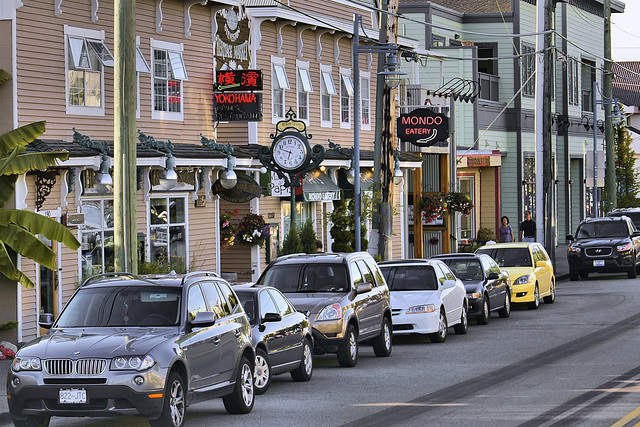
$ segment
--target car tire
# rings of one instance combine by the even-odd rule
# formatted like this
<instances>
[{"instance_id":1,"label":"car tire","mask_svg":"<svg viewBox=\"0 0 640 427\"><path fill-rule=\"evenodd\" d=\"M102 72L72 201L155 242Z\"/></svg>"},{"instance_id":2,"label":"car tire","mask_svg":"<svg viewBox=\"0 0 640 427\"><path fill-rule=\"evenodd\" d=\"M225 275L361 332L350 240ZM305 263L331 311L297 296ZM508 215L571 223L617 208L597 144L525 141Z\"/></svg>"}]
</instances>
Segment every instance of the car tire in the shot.
<instances>
[{"instance_id":1,"label":"car tire","mask_svg":"<svg viewBox=\"0 0 640 427\"><path fill-rule=\"evenodd\" d=\"M438 332L433 333L429 335L431 341L438 343L444 343L446 340L448 332L448 325L444 309L441 309L439 317L439 327Z\"/></svg>"},{"instance_id":2,"label":"car tire","mask_svg":"<svg viewBox=\"0 0 640 427\"><path fill-rule=\"evenodd\" d=\"M481 325L486 325L489 323L490 317L490 311L489 302L486 295L484 295L483 300L483 306L482 313L477 318L477 323Z\"/></svg>"},{"instance_id":3,"label":"car tire","mask_svg":"<svg viewBox=\"0 0 640 427\"><path fill-rule=\"evenodd\" d=\"M537 283L534 290L534 301L530 302L527 303L529 309L538 309L540 304L539 289Z\"/></svg>"},{"instance_id":4,"label":"car tire","mask_svg":"<svg viewBox=\"0 0 640 427\"><path fill-rule=\"evenodd\" d=\"M583 279L587 279L589 276L589 272L581 272L579 275L580 278Z\"/></svg>"},{"instance_id":5,"label":"car tire","mask_svg":"<svg viewBox=\"0 0 640 427\"><path fill-rule=\"evenodd\" d=\"M454 331L458 334L466 334L468 331L468 321L467 308L466 304L463 304L461 317L460 319L460 323L454 326Z\"/></svg>"},{"instance_id":6,"label":"car tire","mask_svg":"<svg viewBox=\"0 0 640 427\"><path fill-rule=\"evenodd\" d=\"M162 411L159 418L154 420L150 420L151 427L179 427L184 426L186 415L186 393L184 380L177 372L173 371L168 376Z\"/></svg>"},{"instance_id":7,"label":"car tire","mask_svg":"<svg viewBox=\"0 0 640 427\"><path fill-rule=\"evenodd\" d=\"M349 324L347 328L347 332L345 338L345 342L339 346L337 354L338 361L341 367L352 367L357 364L358 352L358 333L353 325Z\"/></svg>"},{"instance_id":8,"label":"car tire","mask_svg":"<svg viewBox=\"0 0 640 427\"><path fill-rule=\"evenodd\" d=\"M225 408L229 414L245 414L251 412L254 405L254 393L253 368L249 360L246 356L243 356L239 364L234 391L230 394L222 398Z\"/></svg>"},{"instance_id":9,"label":"car tire","mask_svg":"<svg viewBox=\"0 0 640 427\"><path fill-rule=\"evenodd\" d=\"M634 265L628 270L627 274L629 279L633 279L637 277L637 273L636 266ZM635 259L635 256L634 257Z\"/></svg>"},{"instance_id":10,"label":"car tire","mask_svg":"<svg viewBox=\"0 0 640 427\"><path fill-rule=\"evenodd\" d=\"M294 381L308 381L311 379L313 371L313 348L311 343L309 339L305 337L303 345L303 352L301 362L298 368L297 368L291 372L291 376Z\"/></svg>"},{"instance_id":11,"label":"car tire","mask_svg":"<svg viewBox=\"0 0 640 427\"><path fill-rule=\"evenodd\" d=\"M578 281L580 277L581 277L583 273L579 273L573 270L570 270L569 275L570 281Z\"/></svg>"},{"instance_id":12,"label":"car tire","mask_svg":"<svg viewBox=\"0 0 640 427\"><path fill-rule=\"evenodd\" d=\"M511 311L511 298L509 292L505 292L505 299L503 308L501 308L498 312L498 313L501 318L506 318L510 317Z\"/></svg>"},{"instance_id":13,"label":"car tire","mask_svg":"<svg viewBox=\"0 0 640 427\"><path fill-rule=\"evenodd\" d=\"M555 282L552 282L550 290L550 295L544 297L543 299L545 304L552 304L555 302L556 296L555 286Z\"/></svg>"},{"instance_id":14,"label":"car tire","mask_svg":"<svg viewBox=\"0 0 640 427\"><path fill-rule=\"evenodd\" d=\"M51 416L28 416L26 420L21 420L13 419L13 424L17 427L49 427Z\"/></svg>"},{"instance_id":15,"label":"car tire","mask_svg":"<svg viewBox=\"0 0 640 427\"><path fill-rule=\"evenodd\" d=\"M392 349L392 334L391 325L387 316L383 316L382 329L380 335L372 340L372 343L375 355L378 357L387 357L391 355Z\"/></svg>"},{"instance_id":16,"label":"car tire","mask_svg":"<svg viewBox=\"0 0 640 427\"><path fill-rule=\"evenodd\" d=\"M256 395L260 395L265 393L270 386L271 378L271 368L269 359L267 354L262 348L258 348L256 352L254 382L254 391Z\"/></svg>"}]
</instances>

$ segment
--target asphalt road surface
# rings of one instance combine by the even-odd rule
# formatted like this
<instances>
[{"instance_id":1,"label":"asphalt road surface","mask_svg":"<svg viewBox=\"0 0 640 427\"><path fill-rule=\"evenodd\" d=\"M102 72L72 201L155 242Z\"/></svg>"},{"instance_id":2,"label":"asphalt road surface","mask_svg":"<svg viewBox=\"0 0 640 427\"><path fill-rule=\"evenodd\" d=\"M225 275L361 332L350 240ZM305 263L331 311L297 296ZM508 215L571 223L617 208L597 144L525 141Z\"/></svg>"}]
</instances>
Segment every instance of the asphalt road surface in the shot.
<instances>
[{"instance_id":1,"label":"asphalt road surface","mask_svg":"<svg viewBox=\"0 0 640 427\"><path fill-rule=\"evenodd\" d=\"M186 426L341 426L492 426L637 426L640 420L640 279L628 279L624 276L604 275L576 282L564 281L557 284L556 304L542 304L538 311L515 306L510 318L504 320L493 313L489 325L481 326L471 321L468 335L457 335L452 331L444 344L431 343L424 337L395 337L393 352L389 358L377 358L369 346L361 346L359 363L353 368L340 368L334 356L316 356L313 377L309 383L294 383L287 374L275 377L267 394L257 397L253 411L246 415L228 415L219 399L188 407ZM149 425L144 418L121 417L112 419L53 418L51 426L125 426Z\"/></svg>"}]
</instances>

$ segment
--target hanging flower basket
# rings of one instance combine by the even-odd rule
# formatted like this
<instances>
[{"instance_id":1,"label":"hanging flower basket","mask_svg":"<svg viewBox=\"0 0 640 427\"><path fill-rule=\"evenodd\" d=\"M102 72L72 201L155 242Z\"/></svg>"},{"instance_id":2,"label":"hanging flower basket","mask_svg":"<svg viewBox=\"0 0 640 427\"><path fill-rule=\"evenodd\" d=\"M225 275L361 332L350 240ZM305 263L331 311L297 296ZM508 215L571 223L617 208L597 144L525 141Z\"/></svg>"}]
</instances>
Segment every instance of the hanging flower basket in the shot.
<instances>
[{"instance_id":1,"label":"hanging flower basket","mask_svg":"<svg viewBox=\"0 0 640 427\"><path fill-rule=\"evenodd\" d=\"M270 237L270 228L268 224L266 224L262 215L250 213L244 216L240 221L238 225L238 231L236 235L236 239L238 243L252 246L257 245L263 247L267 238Z\"/></svg>"},{"instance_id":2,"label":"hanging flower basket","mask_svg":"<svg viewBox=\"0 0 640 427\"><path fill-rule=\"evenodd\" d=\"M222 249L226 249L228 247L233 245L235 240L236 230L231 221L235 216L238 212L238 208L232 211L228 210L220 216L220 244Z\"/></svg>"},{"instance_id":3,"label":"hanging flower basket","mask_svg":"<svg viewBox=\"0 0 640 427\"><path fill-rule=\"evenodd\" d=\"M453 212L460 212L464 215L469 215L471 210L474 206L471 199L469 195L465 193L452 191L447 194L446 198L446 202L447 210Z\"/></svg>"},{"instance_id":4,"label":"hanging flower basket","mask_svg":"<svg viewBox=\"0 0 640 427\"><path fill-rule=\"evenodd\" d=\"M445 199L444 194L440 193L431 193L424 195L421 199L420 207L421 207L422 214L427 223L433 222L434 220L442 215L445 209Z\"/></svg>"}]
</instances>

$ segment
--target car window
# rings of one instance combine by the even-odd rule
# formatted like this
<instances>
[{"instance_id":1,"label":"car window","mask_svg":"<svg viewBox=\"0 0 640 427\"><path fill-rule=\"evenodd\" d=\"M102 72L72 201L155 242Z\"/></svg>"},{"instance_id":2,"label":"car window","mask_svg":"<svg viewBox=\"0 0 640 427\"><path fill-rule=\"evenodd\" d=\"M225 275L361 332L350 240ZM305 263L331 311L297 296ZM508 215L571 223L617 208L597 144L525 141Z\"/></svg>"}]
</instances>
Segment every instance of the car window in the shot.
<instances>
[{"instance_id":1,"label":"car window","mask_svg":"<svg viewBox=\"0 0 640 427\"><path fill-rule=\"evenodd\" d=\"M387 268L383 267L379 269L384 277L386 284L387 282L388 286L391 281L391 275L395 268L391 268L389 267Z\"/></svg>"},{"instance_id":2,"label":"car window","mask_svg":"<svg viewBox=\"0 0 640 427\"><path fill-rule=\"evenodd\" d=\"M484 262L485 260L489 267L485 270L489 273L495 273L499 275L503 272L501 270L498 265L492 258L488 257L482 257L482 258Z\"/></svg>"},{"instance_id":3,"label":"car window","mask_svg":"<svg viewBox=\"0 0 640 427\"><path fill-rule=\"evenodd\" d=\"M357 260L356 263L360 271L364 278L364 281L370 283L374 286L376 286L375 280L373 274L369 268L363 260Z\"/></svg>"},{"instance_id":4,"label":"car window","mask_svg":"<svg viewBox=\"0 0 640 427\"><path fill-rule=\"evenodd\" d=\"M223 301L222 299L223 308L226 312L231 313L234 311L238 303L237 299L234 293L228 283L222 282L217 282L219 289L224 297Z\"/></svg>"},{"instance_id":5,"label":"car window","mask_svg":"<svg viewBox=\"0 0 640 427\"><path fill-rule=\"evenodd\" d=\"M500 267L530 267L533 265L530 253L528 248L516 248L511 247L507 248L482 248L478 250L478 253L486 254L492 257Z\"/></svg>"},{"instance_id":6,"label":"car window","mask_svg":"<svg viewBox=\"0 0 640 427\"><path fill-rule=\"evenodd\" d=\"M265 289L259 293L260 315L262 319L268 313L279 313L278 309L275 304L269 293Z\"/></svg>"},{"instance_id":7,"label":"car window","mask_svg":"<svg viewBox=\"0 0 640 427\"><path fill-rule=\"evenodd\" d=\"M367 265L373 273L375 277L377 283L373 283L375 287L376 286L382 286L385 282L381 272L378 266L373 258L368 257L364 259L364 260Z\"/></svg>"},{"instance_id":8,"label":"car window","mask_svg":"<svg viewBox=\"0 0 640 427\"><path fill-rule=\"evenodd\" d=\"M336 263L328 264L309 264L305 267L302 275L301 288L298 289L299 292L347 292L350 288L347 277L347 273L345 265ZM275 286L278 289L282 291L279 287Z\"/></svg>"},{"instance_id":9,"label":"car window","mask_svg":"<svg viewBox=\"0 0 640 427\"><path fill-rule=\"evenodd\" d=\"M267 290L276 304L282 317L283 317L296 311L292 306L280 292L276 290Z\"/></svg>"},{"instance_id":10,"label":"car window","mask_svg":"<svg viewBox=\"0 0 640 427\"><path fill-rule=\"evenodd\" d=\"M224 317L226 314L222 307L222 298L216 287L216 285L212 282L200 282L200 286L206 298L207 302L207 310L215 313L218 318Z\"/></svg>"},{"instance_id":11,"label":"car window","mask_svg":"<svg viewBox=\"0 0 640 427\"><path fill-rule=\"evenodd\" d=\"M445 276L447 280L456 280L456 277L449 267L445 264L444 263L439 265L439 267L441 267Z\"/></svg>"},{"instance_id":12,"label":"car window","mask_svg":"<svg viewBox=\"0 0 640 427\"><path fill-rule=\"evenodd\" d=\"M194 320L197 313L202 311L206 311L206 305L205 300L199 285L195 284L189 288L188 297L187 308L189 320Z\"/></svg>"},{"instance_id":13,"label":"car window","mask_svg":"<svg viewBox=\"0 0 640 427\"><path fill-rule=\"evenodd\" d=\"M531 249L532 251L534 263L538 263L537 262L542 260L540 254L540 252L537 246L533 246Z\"/></svg>"},{"instance_id":14,"label":"car window","mask_svg":"<svg viewBox=\"0 0 640 427\"><path fill-rule=\"evenodd\" d=\"M434 263L434 269L436 273L437 279L440 285L443 285L445 280L447 280L446 277L444 270L440 267L445 264Z\"/></svg>"},{"instance_id":15,"label":"car window","mask_svg":"<svg viewBox=\"0 0 640 427\"><path fill-rule=\"evenodd\" d=\"M606 220L608 221L603 221L587 222L580 225L576 233L576 238L579 239L593 238L610 237L624 237L628 235L628 228L625 222L617 220L613 221Z\"/></svg>"},{"instance_id":16,"label":"car window","mask_svg":"<svg viewBox=\"0 0 640 427\"><path fill-rule=\"evenodd\" d=\"M267 269L261 278L258 284L277 288L284 293L298 291L301 271L303 264L293 264L289 265L274 265Z\"/></svg>"},{"instance_id":17,"label":"car window","mask_svg":"<svg viewBox=\"0 0 640 427\"><path fill-rule=\"evenodd\" d=\"M483 280L482 268L480 262L476 259L443 259L442 261L452 270L454 275L458 278L462 280Z\"/></svg>"},{"instance_id":18,"label":"car window","mask_svg":"<svg viewBox=\"0 0 640 427\"><path fill-rule=\"evenodd\" d=\"M363 279L362 275L360 271L355 263L351 263L350 262L349 267L351 278L351 283L354 289L356 289L358 284L362 283Z\"/></svg>"},{"instance_id":19,"label":"car window","mask_svg":"<svg viewBox=\"0 0 640 427\"><path fill-rule=\"evenodd\" d=\"M237 296L248 318L251 325L257 324L256 319L256 308L254 300L254 292L237 292Z\"/></svg>"},{"instance_id":20,"label":"car window","mask_svg":"<svg viewBox=\"0 0 640 427\"><path fill-rule=\"evenodd\" d=\"M392 291L409 291L432 290L437 290L438 288L436 274L433 267L429 266L399 266L395 268L395 274L393 275L393 279L388 282L389 289ZM383 275L392 269L390 268L385 268L381 268Z\"/></svg>"},{"instance_id":21,"label":"car window","mask_svg":"<svg viewBox=\"0 0 640 427\"><path fill-rule=\"evenodd\" d=\"M545 250L542 246L538 246L537 250L538 249L540 260L545 261L545 262L550 260L549 259L548 255Z\"/></svg>"}]
</instances>

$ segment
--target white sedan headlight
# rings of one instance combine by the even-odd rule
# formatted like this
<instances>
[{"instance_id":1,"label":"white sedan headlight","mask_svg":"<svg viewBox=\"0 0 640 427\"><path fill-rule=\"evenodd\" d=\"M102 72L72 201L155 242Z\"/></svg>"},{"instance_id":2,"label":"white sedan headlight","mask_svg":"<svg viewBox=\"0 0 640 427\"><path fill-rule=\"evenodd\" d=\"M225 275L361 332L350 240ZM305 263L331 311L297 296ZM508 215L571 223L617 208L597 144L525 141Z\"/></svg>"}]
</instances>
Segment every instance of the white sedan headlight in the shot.
<instances>
[{"instance_id":1,"label":"white sedan headlight","mask_svg":"<svg viewBox=\"0 0 640 427\"><path fill-rule=\"evenodd\" d=\"M435 305L431 304L422 304L424 305L420 305L409 307L406 312L407 314L411 314L430 313L436 311L436 309Z\"/></svg>"}]
</instances>

